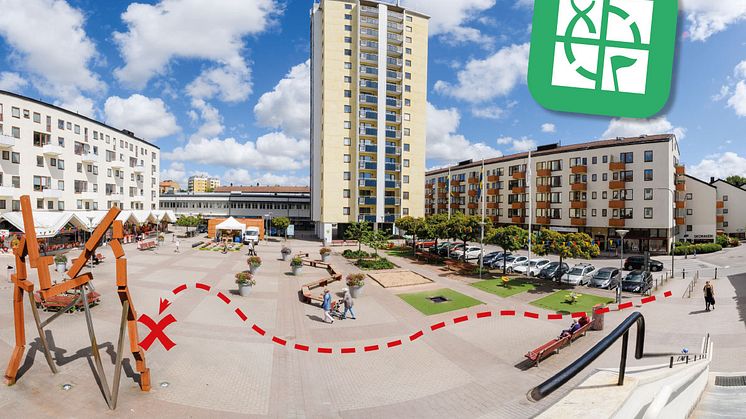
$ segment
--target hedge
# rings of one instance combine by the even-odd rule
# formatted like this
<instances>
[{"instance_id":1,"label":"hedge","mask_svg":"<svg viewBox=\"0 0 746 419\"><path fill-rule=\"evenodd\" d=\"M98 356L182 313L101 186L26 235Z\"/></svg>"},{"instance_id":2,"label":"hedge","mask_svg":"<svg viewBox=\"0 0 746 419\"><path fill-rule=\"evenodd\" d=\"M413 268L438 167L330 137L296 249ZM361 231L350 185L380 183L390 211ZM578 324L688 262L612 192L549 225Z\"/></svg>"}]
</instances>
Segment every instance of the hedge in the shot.
<instances>
[{"instance_id":1,"label":"hedge","mask_svg":"<svg viewBox=\"0 0 746 419\"><path fill-rule=\"evenodd\" d=\"M348 259L360 259L367 258L371 257L371 254L365 251L360 251L348 249L342 253L343 257L347 258Z\"/></svg>"},{"instance_id":2,"label":"hedge","mask_svg":"<svg viewBox=\"0 0 746 419\"><path fill-rule=\"evenodd\" d=\"M722 246L718 244L714 243L703 243L699 244L693 244L682 246L677 246L674 250L674 254L677 255L694 254L695 252L699 254L703 254L717 252L722 250Z\"/></svg>"}]
</instances>

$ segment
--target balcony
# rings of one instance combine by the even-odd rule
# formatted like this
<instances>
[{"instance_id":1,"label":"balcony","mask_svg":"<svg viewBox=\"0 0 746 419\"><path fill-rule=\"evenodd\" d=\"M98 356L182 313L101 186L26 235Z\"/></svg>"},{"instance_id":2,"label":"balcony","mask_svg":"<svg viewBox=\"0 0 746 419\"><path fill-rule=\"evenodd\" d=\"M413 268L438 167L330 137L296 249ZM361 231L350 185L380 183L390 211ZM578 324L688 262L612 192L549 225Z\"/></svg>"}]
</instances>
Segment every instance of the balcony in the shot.
<instances>
[{"instance_id":1,"label":"balcony","mask_svg":"<svg viewBox=\"0 0 746 419\"><path fill-rule=\"evenodd\" d=\"M7 135L1 134L0 135L0 148L11 148L15 146L16 144L16 138Z\"/></svg>"},{"instance_id":2,"label":"balcony","mask_svg":"<svg viewBox=\"0 0 746 419\"><path fill-rule=\"evenodd\" d=\"M716 209L724 209L724 201L716 201Z\"/></svg>"},{"instance_id":3,"label":"balcony","mask_svg":"<svg viewBox=\"0 0 746 419\"><path fill-rule=\"evenodd\" d=\"M571 184L571 190L574 191L587 191L587 183L581 183L575 183Z\"/></svg>"},{"instance_id":4,"label":"balcony","mask_svg":"<svg viewBox=\"0 0 746 419\"><path fill-rule=\"evenodd\" d=\"M378 101L378 97L374 95L365 94L361 94L360 93L359 98L360 103L377 105Z\"/></svg>"},{"instance_id":5,"label":"balcony","mask_svg":"<svg viewBox=\"0 0 746 419\"><path fill-rule=\"evenodd\" d=\"M588 170L586 165L577 165L571 167L571 173L574 174L587 174L587 172Z\"/></svg>"},{"instance_id":6,"label":"balcony","mask_svg":"<svg viewBox=\"0 0 746 419\"><path fill-rule=\"evenodd\" d=\"M399 206L401 203L400 198L390 197L385 197L384 201L384 205L387 206Z\"/></svg>"},{"instance_id":7,"label":"balcony","mask_svg":"<svg viewBox=\"0 0 746 419\"><path fill-rule=\"evenodd\" d=\"M675 174L678 175L682 176L686 174L685 167L686 166L680 165L676 165L675 168Z\"/></svg>"},{"instance_id":8,"label":"balcony","mask_svg":"<svg viewBox=\"0 0 746 419\"><path fill-rule=\"evenodd\" d=\"M358 183L358 186L362 188L375 188L377 185L377 181L374 179L360 179Z\"/></svg>"},{"instance_id":9,"label":"balcony","mask_svg":"<svg viewBox=\"0 0 746 419\"><path fill-rule=\"evenodd\" d=\"M402 47L393 45L387 45L387 53L389 54L401 56L403 54L403 50Z\"/></svg>"},{"instance_id":10,"label":"balcony","mask_svg":"<svg viewBox=\"0 0 746 419\"><path fill-rule=\"evenodd\" d=\"M396 181L385 181L384 187L386 188L384 189L399 189L402 187L401 186L400 182Z\"/></svg>"},{"instance_id":11,"label":"balcony","mask_svg":"<svg viewBox=\"0 0 746 419\"><path fill-rule=\"evenodd\" d=\"M359 152L364 153L377 153L377 145L373 144L361 144L359 147Z\"/></svg>"},{"instance_id":12,"label":"balcony","mask_svg":"<svg viewBox=\"0 0 746 419\"><path fill-rule=\"evenodd\" d=\"M550 185L539 185L536 187L536 191L539 193L547 193L551 192L552 186Z\"/></svg>"},{"instance_id":13,"label":"balcony","mask_svg":"<svg viewBox=\"0 0 746 419\"><path fill-rule=\"evenodd\" d=\"M586 218L571 218L571 225L574 226L585 226L586 224Z\"/></svg>"},{"instance_id":14,"label":"balcony","mask_svg":"<svg viewBox=\"0 0 746 419\"><path fill-rule=\"evenodd\" d=\"M397 22L402 22L404 17L403 14L389 10L388 13L388 19Z\"/></svg>"},{"instance_id":15,"label":"balcony","mask_svg":"<svg viewBox=\"0 0 746 419\"><path fill-rule=\"evenodd\" d=\"M675 201L675 208L678 209L684 209L686 206L686 202L684 201Z\"/></svg>"},{"instance_id":16,"label":"balcony","mask_svg":"<svg viewBox=\"0 0 746 419\"><path fill-rule=\"evenodd\" d=\"M443 203L439 203L438 205L437 203L437 209L440 210L444 210L448 209L448 205Z\"/></svg>"},{"instance_id":17,"label":"balcony","mask_svg":"<svg viewBox=\"0 0 746 419\"><path fill-rule=\"evenodd\" d=\"M391 94L400 95L402 92L402 88L400 85L392 84L387 83L386 88L386 90L387 94Z\"/></svg>"},{"instance_id":18,"label":"balcony","mask_svg":"<svg viewBox=\"0 0 746 419\"><path fill-rule=\"evenodd\" d=\"M725 216L723 215L717 215L716 218L716 222L720 224L724 223L725 219Z\"/></svg>"},{"instance_id":19,"label":"balcony","mask_svg":"<svg viewBox=\"0 0 746 419\"><path fill-rule=\"evenodd\" d=\"M387 66L391 67L400 68L402 67L403 63L402 59L399 58L387 57Z\"/></svg>"},{"instance_id":20,"label":"balcony","mask_svg":"<svg viewBox=\"0 0 746 419\"><path fill-rule=\"evenodd\" d=\"M402 24L393 22L388 22L388 28L386 28L390 31L397 32L402 32L404 27L403 26Z\"/></svg>"},{"instance_id":21,"label":"balcony","mask_svg":"<svg viewBox=\"0 0 746 419\"><path fill-rule=\"evenodd\" d=\"M391 43L398 44L402 44L403 40L403 36L399 34L391 33L387 33L387 37L388 41L391 41Z\"/></svg>"},{"instance_id":22,"label":"balcony","mask_svg":"<svg viewBox=\"0 0 746 419\"><path fill-rule=\"evenodd\" d=\"M626 170L626 163L622 162L613 162L613 161L609 163L609 170L612 171L621 171Z\"/></svg>"},{"instance_id":23,"label":"balcony","mask_svg":"<svg viewBox=\"0 0 746 419\"><path fill-rule=\"evenodd\" d=\"M511 208L514 209L523 209L526 207L526 203L524 202L515 202L511 203Z\"/></svg>"},{"instance_id":24,"label":"balcony","mask_svg":"<svg viewBox=\"0 0 746 419\"><path fill-rule=\"evenodd\" d=\"M499 190L497 189L487 189L487 195L491 195L489 196L495 195L499 195Z\"/></svg>"},{"instance_id":25,"label":"balcony","mask_svg":"<svg viewBox=\"0 0 746 419\"><path fill-rule=\"evenodd\" d=\"M477 209L479 208L479 204L477 203L470 203L467 205L468 209Z\"/></svg>"},{"instance_id":26,"label":"balcony","mask_svg":"<svg viewBox=\"0 0 746 419\"><path fill-rule=\"evenodd\" d=\"M387 81L401 81L402 79L402 73L397 71L389 70L386 71Z\"/></svg>"},{"instance_id":27,"label":"balcony","mask_svg":"<svg viewBox=\"0 0 746 419\"><path fill-rule=\"evenodd\" d=\"M375 223L377 222L376 217L375 215L366 214L362 214L357 218L362 222Z\"/></svg>"},{"instance_id":28,"label":"balcony","mask_svg":"<svg viewBox=\"0 0 746 419\"><path fill-rule=\"evenodd\" d=\"M495 182L499 181L500 177L501 176L494 175L492 176L488 176L487 179L488 182Z\"/></svg>"},{"instance_id":29,"label":"balcony","mask_svg":"<svg viewBox=\"0 0 746 419\"><path fill-rule=\"evenodd\" d=\"M358 201L359 206L360 205L367 205L372 206L376 205L377 201L377 197L360 197Z\"/></svg>"},{"instance_id":30,"label":"balcony","mask_svg":"<svg viewBox=\"0 0 746 419\"><path fill-rule=\"evenodd\" d=\"M389 108L400 109L402 106L402 101L399 99L395 99L387 98L386 101L386 106Z\"/></svg>"},{"instance_id":31,"label":"balcony","mask_svg":"<svg viewBox=\"0 0 746 419\"><path fill-rule=\"evenodd\" d=\"M385 163L385 171L401 172L401 165L397 163Z\"/></svg>"},{"instance_id":32,"label":"balcony","mask_svg":"<svg viewBox=\"0 0 746 419\"><path fill-rule=\"evenodd\" d=\"M377 136L378 132L377 128L362 126L359 129L359 135L364 136L370 136L375 137Z\"/></svg>"},{"instance_id":33,"label":"balcony","mask_svg":"<svg viewBox=\"0 0 746 419\"><path fill-rule=\"evenodd\" d=\"M536 208L539 209L550 209L551 207L551 202L547 201L540 201L536 202Z\"/></svg>"},{"instance_id":34,"label":"balcony","mask_svg":"<svg viewBox=\"0 0 746 419\"><path fill-rule=\"evenodd\" d=\"M438 188L443 189L441 188L446 188L448 186L446 182L438 182L437 185Z\"/></svg>"},{"instance_id":35,"label":"balcony","mask_svg":"<svg viewBox=\"0 0 746 419\"><path fill-rule=\"evenodd\" d=\"M512 179L517 180L525 179L526 177L526 173L521 171L517 171L512 173Z\"/></svg>"},{"instance_id":36,"label":"balcony","mask_svg":"<svg viewBox=\"0 0 746 419\"><path fill-rule=\"evenodd\" d=\"M77 200L78 199L90 201L95 200L98 198L98 193L96 192L83 191L81 192L76 192L75 196Z\"/></svg>"},{"instance_id":37,"label":"balcony","mask_svg":"<svg viewBox=\"0 0 746 419\"><path fill-rule=\"evenodd\" d=\"M625 189L627 185L627 182L622 180L619 180L615 181L610 181L609 184L609 189L612 190L616 190Z\"/></svg>"},{"instance_id":38,"label":"balcony","mask_svg":"<svg viewBox=\"0 0 746 419\"><path fill-rule=\"evenodd\" d=\"M609 208L614 209L624 209L626 206L626 201L622 200L610 200L609 203Z\"/></svg>"},{"instance_id":39,"label":"balcony","mask_svg":"<svg viewBox=\"0 0 746 419\"><path fill-rule=\"evenodd\" d=\"M361 16L360 18L360 22L361 26L377 28L379 24L379 20L376 18L374 18L366 16Z\"/></svg>"},{"instance_id":40,"label":"balcony","mask_svg":"<svg viewBox=\"0 0 746 419\"><path fill-rule=\"evenodd\" d=\"M98 155L89 152L81 155L81 161L84 163L96 163L98 160Z\"/></svg>"},{"instance_id":41,"label":"balcony","mask_svg":"<svg viewBox=\"0 0 746 419\"><path fill-rule=\"evenodd\" d=\"M110 162L110 166L114 169L122 169L125 167L124 162L117 160L115 160Z\"/></svg>"},{"instance_id":42,"label":"balcony","mask_svg":"<svg viewBox=\"0 0 746 419\"><path fill-rule=\"evenodd\" d=\"M676 184L676 191L680 192L684 192L687 190L686 187L686 183L682 182Z\"/></svg>"},{"instance_id":43,"label":"balcony","mask_svg":"<svg viewBox=\"0 0 746 419\"><path fill-rule=\"evenodd\" d=\"M0 197L7 198L16 198L20 197L21 190L19 188L8 186L0 186Z\"/></svg>"},{"instance_id":44,"label":"balcony","mask_svg":"<svg viewBox=\"0 0 746 419\"><path fill-rule=\"evenodd\" d=\"M511 193L514 194L522 194L526 192L526 188L524 187L514 187L511 189Z\"/></svg>"},{"instance_id":45,"label":"balcony","mask_svg":"<svg viewBox=\"0 0 746 419\"><path fill-rule=\"evenodd\" d=\"M676 217L675 219L677 227L678 226L686 225L686 218L684 217Z\"/></svg>"},{"instance_id":46,"label":"balcony","mask_svg":"<svg viewBox=\"0 0 746 419\"><path fill-rule=\"evenodd\" d=\"M377 170L377 162L373 161L365 160L364 161L360 161L358 167L363 170Z\"/></svg>"},{"instance_id":47,"label":"balcony","mask_svg":"<svg viewBox=\"0 0 746 419\"><path fill-rule=\"evenodd\" d=\"M47 144L42 147L42 153L47 156L53 156L55 157L60 155L64 153L64 148L57 145Z\"/></svg>"},{"instance_id":48,"label":"balcony","mask_svg":"<svg viewBox=\"0 0 746 419\"><path fill-rule=\"evenodd\" d=\"M58 189L46 188L47 187L43 188L42 193L43 198L50 199L61 199L63 194L63 191Z\"/></svg>"},{"instance_id":49,"label":"balcony","mask_svg":"<svg viewBox=\"0 0 746 419\"><path fill-rule=\"evenodd\" d=\"M460 204L452 203L451 205L450 203L450 208L453 209L460 209Z\"/></svg>"},{"instance_id":50,"label":"balcony","mask_svg":"<svg viewBox=\"0 0 746 419\"><path fill-rule=\"evenodd\" d=\"M385 133L385 137L391 139L401 139L401 131L397 130L386 130Z\"/></svg>"},{"instance_id":51,"label":"balcony","mask_svg":"<svg viewBox=\"0 0 746 419\"><path fill-rule=\"evenodd\" d=\"M550 169L537 169L536 174L537 177L550 177L552 174L552 170Z\"/></svg>"},{"instance_id":52,"label":"balcony","mask_svg":"<svg viewBox=\"0 0 746 419\"><path fill-rule=\"evenodd\" d=\"M378 12L378 8L376 7L361 5L360 7L360 11L362 15L373 16L377 17L379 13Z\"/></svg>"},{"instance_id":53,"label":"balcony","mask_svg":"<svg viewBox=\"0 0 746 419\"><path fill-rule=\"evenodd\" d=\"M379 46L378 42L374 41L365 40L361 40L360 42L360 46L361 50L377 52L379 47Z\"/></svg>"},{"instance_id":54,"label":"balcony","mask_svg":"<svg viewBox=\"0 0 746 419\"><path fill-rule=\"evenodd\" d=\"M364 79L361 79L359 84L362 91L363 90L370 90L374 92L375 93L377 93L378 88L378 84L376 81Z\"/></svg>"},{"instance_id":55,"label":"balcony","mask_svg":"<svg viewBox=\"0 0 746 419\"><path fill-rule=\"evenodd\" d=\"M360 61L363 63L376 65L378 62L378 55L376 54L366 53L362 52L364 53L360 53Z\"/></svg>"},{"instance_id":56,"label":"balcony","mask_svg":"<svg viewBox=\"0 0 746 419\"><path fill-rule=\"evenodd\" d=\"M609 226L612 227L618 228L619 227L625 227L626 223L625 219L616 218L613 218L609 219Z\"/></svg>"},{"instance_id":57,"label":"balcony","mask_svg":"<svg viewBox=\"0 0 746 419\"><path fill-rule=\"evenodd\" d=\"M499 203L495 202L488 202L487 204L487 208L490 209L498 209L499 207Z\"/></svg>"},{"instance_id":58,"label":"balcony","mask_svg":"<svg viewBox=\"0 0 746 419\"><path fill-rule=\"evenodd\" d=\"M451 180L451 185L454 186L460 186L462 181L461 180L453 179L455 180Z\"/></svg>"},{"instance_id":59,"label":"balcony","mask_svg":"<svg viewBox=\"0 0 746 419\"><path fill-rule=\"evenodd\" d=\"M536 220L536 224L544 225L548 225L551 223L551 219L548 217L537 217Z\"/></svg>"},{"instance_id":60,"label":"balcony","mask_svg":"<svg viewBox=\"0 0 746 419\"><path fill-rule=\"evenodd\" d=\"M479 182L479 177L469 177L467 180L468 184L478 184Z\"/></svg>"},{"instance_id":61,"label":"balcony","mask_svg":"<svg viewBox=\"0 0 746 419\"><path fill-rule=\"evenodd\" d=\"M392 155L397 156L401 155L401 147L394 147L388 146L386 147L385 148L385 154L388 155Z\"/></svg>"},{"instance_id":62,"label":"balcony","mask_svg":"<svg viewBox=\"0 0 746 419\"><path fill-rule=\"evenodd\" d=\"M361 110L359 113L359 118L362 120L377 121L377 115L378 115L376 111L365 110Z\"/></svg>"},{"instance_id":63,"label":"balcony","mask_svg":"<svg viewBox=\"0 0 746 419\"><path fill-rule=\"evenodd\" d=\"M514 224L525 224L525 217L521 216L514 216L512 217L511 218L511 222Z\"/></svg>"},{"instance_id":64,"label":"balcony","mask_svg":"<svg viewBox=\"0 0 746 419\"><path fill-rule=\"evenodd\" d=\"M145 167L144 164L138 163L133 168L135 173L142 173L145 171Z\"/></svg>"},{"instance_id":65,"label":"balcony","mask_svg":"<svg viewBox=\"0 0 746 419\"><path fill-rule=\"evenodd\" d=\"M378 68L362 65L360 67L360 74L362 77L366 77L373 78L377 79L378 75Z\"/></svg>"},{"instance_id":66,"label":"balcony","mask_svg":"<svg viewBox=\"0 0 746 419\"><path fill-rule=\"evenodd\" d=\"M371 38L375 40L379 39L378 38L378 30L370 28L364 27L363 26L360 30L360 34L362 38Z\"/></svg>"},{"instance_id":67,"label":"balcony","mask_svg":"<svg viewBox=\"0 0 746 419\"><path fill-rule=\"evenodd\" d=\"M587 201L571 201L571 209L586 209L587 207Z\"/></svg>"},{"instance_id":68,"label":"balcony","mask_svg":"<svg viewBox=\"0 0 746 419\"><path fill-rule=\"evenodd\" d=\"M476 197L478 193L478 191L476 190L469 190L468 193L469 196L472 197Z\"/></svg>"}]
</instances>

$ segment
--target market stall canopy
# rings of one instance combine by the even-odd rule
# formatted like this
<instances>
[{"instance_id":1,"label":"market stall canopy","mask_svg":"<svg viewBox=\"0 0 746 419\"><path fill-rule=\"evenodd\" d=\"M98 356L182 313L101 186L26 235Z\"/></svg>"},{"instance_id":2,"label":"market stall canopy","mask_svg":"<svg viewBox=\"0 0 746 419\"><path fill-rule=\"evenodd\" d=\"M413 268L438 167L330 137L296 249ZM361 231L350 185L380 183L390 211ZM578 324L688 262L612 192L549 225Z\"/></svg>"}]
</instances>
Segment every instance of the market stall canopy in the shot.
<instances>
[{"instance_id":1,"label":"market stall canopy","mask_svg":"<svg viewBox=\"0 0 746 419\"><path fill-rule=\"evenodd\" d=\"M246 226L232 217L231 217L216 226L216 230L221 231L219 230L228 231L241 231L242 236L246 229Z\"/></svg>"},{"instance_id":2,"label":"market stall canopy","mask_svg":"<svg viewBox=\"0 0 746 419\"><path fill-rule=\"evenodd\" d=\"M152 213L156 218L159 223L162 222L175 223L177 219L175 213L171 210L153 210Z\"/></svg>"},{"instance_id":3,"label":"market stall canopy","mask_svg":"<svg viewBox=\"0 0 746 419\"><path fill-rule=\"evenodd\" d=\"M49 238L55 236L69 223L80 229L87 229L88 221L84 221L78 217L74 212L51 212L35 211L33 215L36 234L38 238ZM21 212L7 212L0 215L0 219L5 220L22 232L24 232L23 217Z\"/></svg>"},{"instance_id":4,"label":"market stall canopy","mask_svg":"<svg viewBox=\"0 0 746 419\"><path fill-rule=\"evenodd\" d=\"M85 229L89 231L93 231L96 227L106 215L107 211L98 210L96 211L73 211L74 215L85 224Z\"/></svg>"}]
</instances>

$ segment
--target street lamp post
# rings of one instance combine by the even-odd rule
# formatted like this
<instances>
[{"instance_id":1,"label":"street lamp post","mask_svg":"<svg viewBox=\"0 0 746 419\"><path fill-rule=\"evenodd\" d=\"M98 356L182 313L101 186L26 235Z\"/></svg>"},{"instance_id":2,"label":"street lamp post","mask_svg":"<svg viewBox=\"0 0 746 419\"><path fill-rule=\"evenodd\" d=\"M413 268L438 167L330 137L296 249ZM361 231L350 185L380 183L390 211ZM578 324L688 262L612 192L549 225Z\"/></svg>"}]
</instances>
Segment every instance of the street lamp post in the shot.
<instances>
[{"instance_id":1,"label":"street lamp post","mask_svg":"<svg viewBox=\"0 0 746 419\"><path fill-rule=\"evenodd\" d=\"M620 235L621 239L620 268L623 272L624 266L624 238L629 231L624 229L619 229L615 231ZM616 302L617 304L621 303L621 284L618 284L616 290Z\"/></svg>"}]
</instances>

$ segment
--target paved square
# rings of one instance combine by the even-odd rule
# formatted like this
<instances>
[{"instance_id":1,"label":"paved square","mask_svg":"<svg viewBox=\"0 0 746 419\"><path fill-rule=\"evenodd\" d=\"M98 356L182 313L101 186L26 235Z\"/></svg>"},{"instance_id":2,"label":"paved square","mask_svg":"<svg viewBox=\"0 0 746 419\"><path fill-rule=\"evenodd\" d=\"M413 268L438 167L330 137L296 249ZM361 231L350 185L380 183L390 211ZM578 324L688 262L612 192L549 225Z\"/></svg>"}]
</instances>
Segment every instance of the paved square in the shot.
<instances>
[{"instance_id":1,"label":"paved square","mask_svg":"<svg viewBox=\"0 0 746 419\"><path fill-rule=\"evenodd\" d=\"M385 288L390 288L417 285L428 284L432 282L430 279L411 271L405 270L398 270L394 271L370 272L367 274L382 286Z\"/></svg>"}]
</instances>

